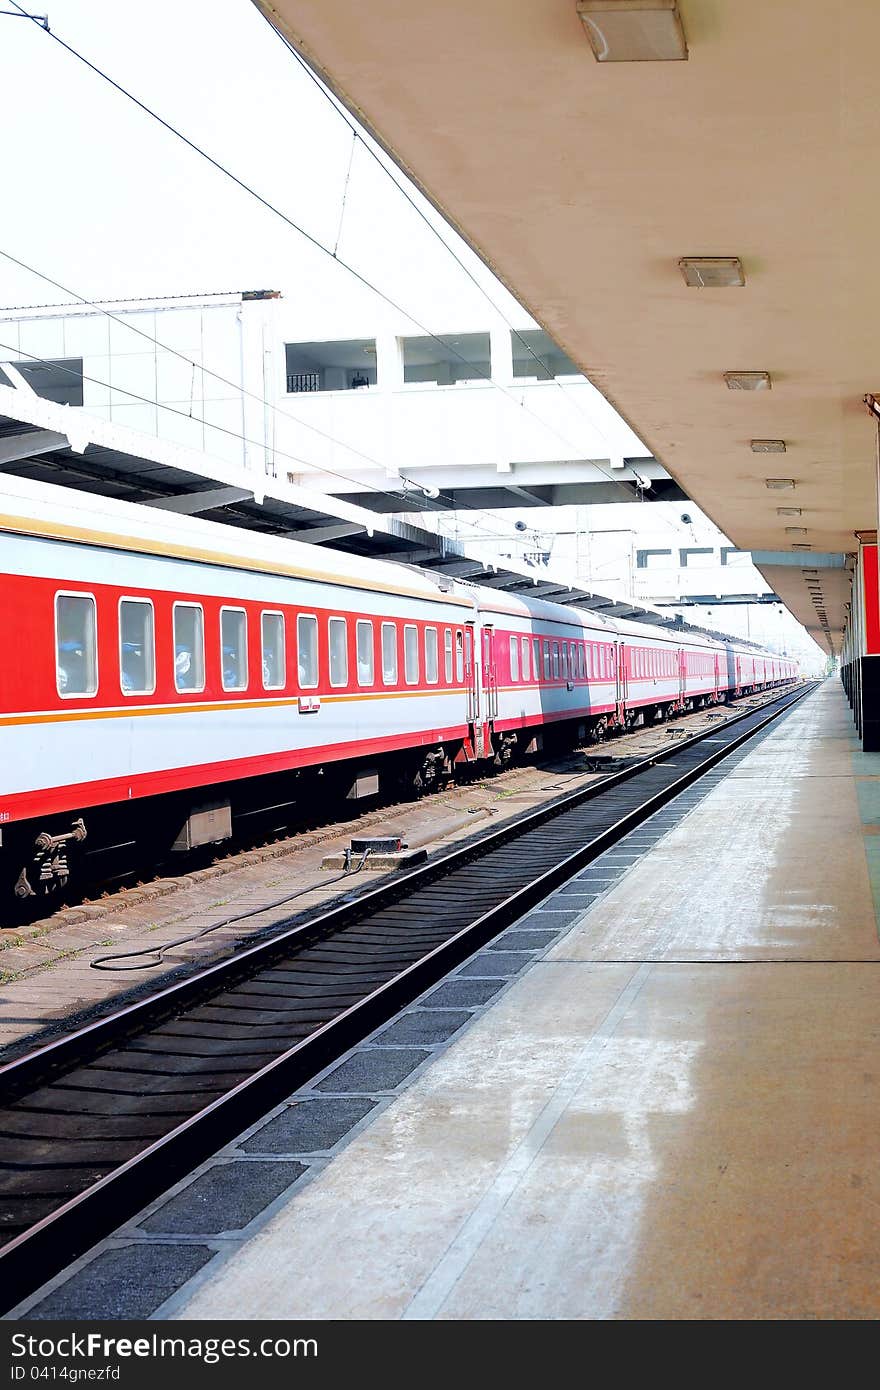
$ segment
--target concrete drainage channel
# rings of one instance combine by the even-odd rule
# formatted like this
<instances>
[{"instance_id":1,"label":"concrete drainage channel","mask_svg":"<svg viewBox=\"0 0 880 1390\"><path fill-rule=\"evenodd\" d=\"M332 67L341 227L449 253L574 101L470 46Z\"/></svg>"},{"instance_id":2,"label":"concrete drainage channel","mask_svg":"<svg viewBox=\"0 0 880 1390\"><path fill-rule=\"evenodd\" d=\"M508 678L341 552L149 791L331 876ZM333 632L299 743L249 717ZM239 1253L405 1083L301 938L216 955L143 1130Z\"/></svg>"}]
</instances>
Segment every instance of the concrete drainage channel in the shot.
<instances>
[{"instance_id":1,"label":"concrete drainage channel","mask_svg":"<svg viewBox=\"0 0 880 1390\"><path fill-rule=\"evenodd\" d=\"M456 933L457 950L431 950L441 971L458 964L458 971L389 1025L387 1020L397 1007L410 1005L434 979L420 966L405 968L408 984L376 989L360 1005L360 1031L343 1038L345 1048L381 1023L380 1029L340 1061L340 1048L321 1058L313 1051L308 1076L294 1077L289 1069L277 1078L304 1082L294 1099L277 1103L290 1087L270 1098L263 1084L259 1112L226 1106L227 1133L209 1124L206 1135L211 1147L250 1122L255 1128L192 1177L193 1145L189 1143L189 1175L126 1233L80 1263L68 1281L33 1301L28 1317L57 1317L76 1316L146 1316L156 1311L174 1291L269 1216L295 1185L307 1183L351 1133L417 1073L523 968L540 956L580 913L704 795L738 756L729 745L752 738L803 694L782 700L773 713L746 714L719 748L716 729L708 759L703 755L682 775L681 766L665 768L666 790L658 790L656 764L634 776L652 781L636 798L628 776L613 780L618 806L605 805L605 829L593 834L575 878L547 897L554 885L550 870L538 875L530 903L523 889L510 922L530 906L529 915L498 936L501 920L464 944ZM51 1213L35 1230L6 1248L0 1266L6 1266L5 1288L31 1289L50 1272L45 1261L76 1254L88 1244L74 1226L54 1223ZM87 1219L92 1237L97 1223L110 1230L126 1213L112 1204L99 1210L93 1198L137 1171L141 1160L125 1161L91 1190ZM166 1157L147 1171L147 1181L157 1193L176 1175ZM622 839L629 825L649 814L655 802L674 795L676 801ZM581 814L598 830L596 793L578 798ZM143 1203L142 1170L124 1198L130 1213ZM553 839L558 857L559 827L549 824L539 839ZM169 1110L180 1087L177 1081L163 1089ZM667 759L681 765L685 744L678 744ZM68 1213L83 1215L82 1198L66 1203ZM615 839L619 842L588 868L587 862ZM724 772L701 769L726 757ZM377 995L392 1007L376 1012ZM106 1052L101 1059L105 1074L112 1071ZM362 901L355 929L364 927ZM550 822L547 812L526 819ZM620 795L630 804L622 818Z\"/></svg>"}]
</instances>

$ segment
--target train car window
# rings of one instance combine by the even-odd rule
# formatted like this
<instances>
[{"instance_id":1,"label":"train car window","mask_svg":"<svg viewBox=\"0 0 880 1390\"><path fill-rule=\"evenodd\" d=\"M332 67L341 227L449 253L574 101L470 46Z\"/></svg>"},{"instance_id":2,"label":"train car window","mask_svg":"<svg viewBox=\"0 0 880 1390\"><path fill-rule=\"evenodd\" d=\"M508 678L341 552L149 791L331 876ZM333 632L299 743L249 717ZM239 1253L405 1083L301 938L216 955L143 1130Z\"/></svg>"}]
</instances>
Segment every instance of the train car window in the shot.
<instances>
[{"instance_id":1,"label":"train car window","mask_svg":"<svg viewBox=\"0 0 880 1390\"><path fill-rule=\"evenodd\" d=\"M200 691L204 689L205 681L204 650L204 614L200 605L175 603L173 613L174 649L175 653L175 687L180 692Z\"/></svg>"},{"instance_id":2,"label":"train car window","mask_svg":"<svg viewBox=\"0 0 880 1390\"><path fill-rule=\"evenodd\" d=\"M283 613L278 612L263 612L261 616L261 652L262 682L265 690L282 689L286 682L285 626Z\"/></svg>"},{"instance_id":3,"label":"train car window","mask_svg":"<svg viewBox=\"0 0 880 1390\"><path fill-rule=\"evenodd\" d=\"M521 667L522 679L527 682L531 680L530 669L530 648L529 639L525 637L521 639Z\"/></svg>"},{"instance_id":4,"label":"train car window","mask_svg":"<svg viewBox=\"0 0 880 1390\"><path fill-rule=\"evenodd\" d=\"M432 627L427 627L424 634L425 646L426 679L429 683L436 684L439 679L438 630Z\"/></svg>"},{"instance_id":5,"label":"train car window","mask_svg":"<svg viewBox=\"0 0 880 1390\"><path fill-rule=\"evenodd\" d=\"M396 624L389 622L383 622L381 628L382 662L382 675L383 683L387 685L396 685L398 680L398 662Z\"/></svg>"},{"instance_id":6,"label":"train car window","mask_svg":"<svg viewBox=\"0 0 880 1390\"><path fill-rule=\"evenodd\" d=\"M120 685L123 695L152 694L156 689L155 670L154 614L150 600L122 599L119 604L119 641Z\"/></svg>"},{"instance_id":7,"label":"train car window","mask_svg":"<svg viewBox=\"0 0 880 1390\"><path fill-rule=\"evenodd\" d=\"M223 690L246 690L248 683L247 632L247 617L243 609L221 608L220 617L221 652L221 676Z\"/></svg>"},{"instance_id":8,"label":"train car window","mask_svg":"<svg viewBox=\"0 0 880 1390\"><path fill-rule=\"evenodd\" d=\"M464 679L464 649L463 634L461 630L456 630L456 678L457 682L462 683Z\"/></svg>"},{"instance_id":9,"label":"train car window","mask_svg":"<svg viewBox=\"0 0 880 1390\"><path fill-rule=\"evenodd\" d=\"M473 635L472 630L469 626L465 631L465 668L468 679L471 679L474 670L473 661Z\"/></svg>"},{"instance_id":10,"label":"train car window","mask_svg":"<svg viewBox=\"0 0 880 1390\"><path fill-rule=\"evenodd\" d=\"M562 642L561 647L561 673L564 679L569 680L569 663L568 646L567 642Z\"/></svg>"},{"instance_id":11,"label":"train car window","mask_svg":"<svg viewBox=\"0 0 880 1390\"><path fill-rule=\"evenodd\" d=\"M334 687L345 687L348 683L347 621L340 617L333 617L328 620L329 652L329 664L330 684Z\"/></svg>"},{"instance_id":12,"label":"train car window","mask_svg":"<svg viewBox=\"0 0 880 1390\"><path fill-rule=\"evenodd\" d=\"M300 688L316 688L318 684L318 621L315 616L300 614L297 619L297 646L298 680Z\"/></svg>"},{"instance_id":13,"label":"train car window","mask_svg":"<svg viewBox=\"0 0 880 1390\"><path fill-rule=\"evenodd\" d=\"M550 648L550 644L548 640L543 640L543 679L549 681L551 677Z\"/></svg>"},{"instance_id":14,"label":"train car window","mask_svg":"<svg viewBox=\"0 0 880 1390\"><path fill-rule=\"evenodd\" d=\"M96 605L91 595L57 594L55 600L56 673L58 693L63 697L95 695L97 689Z\"/></svg>"},{"instance_id":15,"label":"train car window","mask_svg":"<svg viewBox=\"0 0 880 1390\"><path fill-rule=\"evenodd\" d=\"M444 669L445 681L448 686L452 683L453 675L453 645L452 630L448 628L444 630Z\"/></svg>"},{"instance_id":16,"label":"train car window","mask_svg":"<svg viewBox=\"0 0 880 1390\"><path fill-rule=\"evenodd\" d=\"M560 671L559 644L555 640L552 645L552 677L555 681L559 679Z\"/></svg>"},{"instance_id":17,"label":"train car window","mask_svg":"<svg viewBox=\"0 0 880 1390\"><path fill-rule=\"evenodd\" d=\"M541 645L539 639L535 638L532 642L533 667L534 679L537 683L540 679L541 667Z\"/></svg>"},{"instance_id":18,"label":"train car window","mask_svg":"<svg viewBox=\"0 0 880 1390\"><path fill-rule=\"evenodd\" d=\"M374 648L373 623L367 620L358 620L356 626L357 672L358 685L363 686L371 686L374 682Z\"/></svg>"},{"instance_id":19,"label":"train car window","mask_svg":"<svg viewBox=\"0 0 880 1390\"><path fill-rule=\"evenodd\" d=\"M404 670L405 682L410 685L418 684L419 674L418 628L414 625L404 625Z\"/></svg>"},{"instance_id":20,"label":"train car window","mask_svg":"<svg viewBox=\"0 0 880 1390\"><path fill-rule=\"evenodd\" d=\"M516 636L510 636L509 641L510 665L510 671L511 679L515 681L519 681L519 643Z\"/></svg>"}]
</instances>

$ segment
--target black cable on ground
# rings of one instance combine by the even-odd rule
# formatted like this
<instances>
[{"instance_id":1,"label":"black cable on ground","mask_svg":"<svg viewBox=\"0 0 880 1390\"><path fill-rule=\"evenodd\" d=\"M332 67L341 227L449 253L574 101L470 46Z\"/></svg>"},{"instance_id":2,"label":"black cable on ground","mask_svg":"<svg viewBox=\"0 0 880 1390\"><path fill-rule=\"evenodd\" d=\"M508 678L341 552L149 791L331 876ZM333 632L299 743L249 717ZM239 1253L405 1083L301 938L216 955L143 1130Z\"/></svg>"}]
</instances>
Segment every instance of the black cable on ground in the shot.
<instances>
[{"instance_id":1,"label":"black cable on ground","mask_svg":"<svg viewBox=\"0 0 880 1390\"><path fill-rule=\"evenodd\" d=\"M163 963L165 953L176 947L201 939L219 929L282 906L315 890L313 885L268 903L231 916L202 930L162 944L156 947L100 956L89 963L92 969L114 972L153 968ZM347 866L344 872L326 881L321 887L328 886L361 873L372 850L366 849L356 867L351 869L351 853L347 851ZM113 962L137 959L144 956L153 956L151 960L125 965L109 964Z\"/></svg>"}]
</instances>

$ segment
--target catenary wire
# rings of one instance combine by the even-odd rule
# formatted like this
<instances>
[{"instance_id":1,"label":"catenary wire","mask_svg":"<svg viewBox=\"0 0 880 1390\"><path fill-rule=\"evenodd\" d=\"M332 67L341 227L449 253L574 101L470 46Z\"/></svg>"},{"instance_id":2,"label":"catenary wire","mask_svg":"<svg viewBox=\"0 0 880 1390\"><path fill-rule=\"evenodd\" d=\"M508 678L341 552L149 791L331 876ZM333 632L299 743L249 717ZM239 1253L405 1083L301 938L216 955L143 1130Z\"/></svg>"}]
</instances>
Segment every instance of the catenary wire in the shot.
<instances>
[{"instance_id":1,"label":"catenary wire","mask_svg":"<svg viewBox=\"0 0 880 1390\"><path fill-rule=\"evenodd\" d=\"M294 414L195 360L182 351L163 342L137 325L106 308L102 302L92 300L7 251L0 249L0 256L82 304L91 308L163 351L228 387L237 393L254 401L284 418L312 432L332 444L346 450L383 472L386 466L379 460L353 445L344 442L300 416ZM407 495L405 487L384 489L313 461L287 455L303 465L348 483L357 488L363 486L379 495L395 499L399 493L405 503ZM452 510L461 510L492 517L484 508L477 508L466 502L459 502L448 494L438 491L438 498L447 502ZM499 533L485 532L488 538L511 539ZM210 428L219 428L201 417L189 417L200 421ZM158 401L137 397L164 409L168 407ZM259 441L248 440L242 435L235 435L259 448ZM284 452L273 445L273 452L285 457Z\"/></svg>"},{"instance_id":2,"label":"catenary wire","mask_svg":"<svg viewBox=\"0 0 880 1390\"><path fill-rule=\"evenodd\" d=\"M99 78L107 83L195 153L284 222L313 246L345 269L362 285L375 294L432 340L470 367L476 366L439 334L433 332L399 303L349 263L337 255L275 204L218 160L57 34L38 25L52 39ZM486 372L478 371L479 378L487 381L504 395L520 410L534 418L577 454L581 451L572 441L530 409L512 390ZM594 460L597 469L631 498L626 486ZM23 16L27 13L17 0L9 0Z\"/></svg>"},{"instance_id":3,"label":"catenary wire","mask_svg":"<svg viewBox=\"0 0 880 1390\"><path fill-rule=\"evenodd\" d=\"M122 387L114 386L109 382L65 366L61 363L53 360L52 364L55 370L63 372L79 381L86 381L109 390L117 391L128 398L151 406L190 421L257 448L262 447L262 442L251 438L243 433L207 420L203 416L194 415ZM41 364L47 360L8 343L0 342L0 349ZM470 523L483 539L510 542L511 536L498 532L489 532L475 522ZM373 492L397 500L400 493L375 487L371 484L364 484ZM308 462L279 448L274 451L282 458L302 465ZM333 473L344 481L353 481L343 475ZM17 361L11 358L7 364L14 367ZM451 539L438 534L438 541Z\"/></svg>"}]
</instances>

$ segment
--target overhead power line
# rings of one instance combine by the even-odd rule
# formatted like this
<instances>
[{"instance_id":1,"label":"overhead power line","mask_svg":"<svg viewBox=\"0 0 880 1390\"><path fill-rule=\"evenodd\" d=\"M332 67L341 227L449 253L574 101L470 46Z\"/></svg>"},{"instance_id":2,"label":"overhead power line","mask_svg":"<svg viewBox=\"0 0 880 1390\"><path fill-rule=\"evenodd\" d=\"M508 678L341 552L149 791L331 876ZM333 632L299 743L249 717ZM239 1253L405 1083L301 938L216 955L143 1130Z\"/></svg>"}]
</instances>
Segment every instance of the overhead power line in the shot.
<instances>
[{"instance_id":1,"label":"overhead power line","mask_svg":"<svg viewBox=\"0 0 880 1390\"><path fill-rule=\"evenodd\" d=\"M97 77L110 86L211 166L306 240L309 244L344 268L365 288L369 290L428 337L472 369L476 366L442 336L432 331L407 309L348 262L336 254L274 203L157 112L96 64L53 31L47 29L48 36ZM477 370L477 378L485 380L506 396L521 411L532 416L544 429L548 429L577 456L581 448L529 408L509 387L493 378L492 374ZM621 489L630 501L631 496L626 486L595 461L608 480ZM9 0L22 16L30 17L17 0Z\"/></svg>"}]
</instances>

